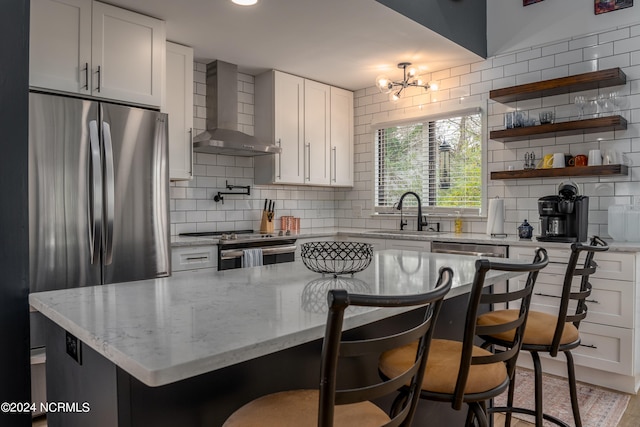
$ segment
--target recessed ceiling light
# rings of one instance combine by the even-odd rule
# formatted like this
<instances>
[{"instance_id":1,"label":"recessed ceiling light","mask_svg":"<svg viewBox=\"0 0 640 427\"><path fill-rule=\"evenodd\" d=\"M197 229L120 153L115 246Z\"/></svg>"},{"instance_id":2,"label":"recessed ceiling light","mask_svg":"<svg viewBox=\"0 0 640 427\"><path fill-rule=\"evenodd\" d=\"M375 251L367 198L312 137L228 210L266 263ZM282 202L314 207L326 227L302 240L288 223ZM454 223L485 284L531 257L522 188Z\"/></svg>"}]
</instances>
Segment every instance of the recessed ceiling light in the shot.
<instances>
[{"instance_id":1,"label":"recessed ceiling light","mask_svg":"<svg viewBox=\"0 0 640 427\"><path fill-rule=\"evenodd\" d=\"M230 0L234 3L243 6L249 6L257 4L258 0Z\"/></svg>"}]
</instances>

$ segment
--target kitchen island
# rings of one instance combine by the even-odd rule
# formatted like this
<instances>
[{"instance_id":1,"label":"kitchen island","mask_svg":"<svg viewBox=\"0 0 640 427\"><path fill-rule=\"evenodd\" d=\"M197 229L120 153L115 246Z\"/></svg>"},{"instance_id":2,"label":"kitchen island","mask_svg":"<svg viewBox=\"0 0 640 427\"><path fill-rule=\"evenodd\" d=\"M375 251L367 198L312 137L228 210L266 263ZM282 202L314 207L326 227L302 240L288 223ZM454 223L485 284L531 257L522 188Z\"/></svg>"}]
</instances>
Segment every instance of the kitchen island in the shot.
<instances>
[{"instance_id":1,"label":"kitchen island","mask_svg":"<svg viewBox=\"0 0 640 427\"><path fill-rule=\"evenodd\" d=\"M408 294L426 291L433 288L440 266L451 266L454 271L453 287L446 299L458 302L456 308L444 306L443 317L462 321L466 296L473 278L475 257L407 251L385 250L376 253L370 266L361 273L336 279L309 271L300 261L269 266L30 294L30 304L51 321L47 341L47 365L48 401L88 402L91 409L85 413L51 413L48 418L49 427L57 426L218 425L237 407L257 396L285 388L316 387L321 343L326 319L326 290L335 287L346 288L352 292L378 294ZM357 333L372 325L377 328L412 314L399 309L393 317L377 309L359 308L348 310L344 325ZM490 272L486 284L497 283L518 275L510 272ZM67 353L75 338L81 341L78 362Z\"/></svg>"}]
</instances>

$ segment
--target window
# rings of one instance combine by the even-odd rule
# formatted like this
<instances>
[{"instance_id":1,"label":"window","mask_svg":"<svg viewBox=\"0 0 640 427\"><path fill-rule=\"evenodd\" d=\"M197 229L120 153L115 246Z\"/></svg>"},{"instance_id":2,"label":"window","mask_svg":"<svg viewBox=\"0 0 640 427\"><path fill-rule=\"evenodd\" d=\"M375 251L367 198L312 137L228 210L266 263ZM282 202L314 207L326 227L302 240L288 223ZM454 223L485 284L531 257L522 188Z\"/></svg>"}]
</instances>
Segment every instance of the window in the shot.
<instances>
[{"instance_id":1,"label":"window","mask_svg":"<svg viewBox=\"0 0 640 427\"><path fill-rule=\"evenodd\" d=\"M483 185L482 154L484 129L481 109L455 111L439 116L418 118L413 121L391 125L379 126L376 130L375 177L375 211L382 213L396 212L394 208L403 193L410 191L417 193L421 199L423 210L435 213L450 213L459 211L465 214L480 214L483 200ZM403 206L417 206L417 200L411 196L403 202Z\"/></svg>"}]
</instances>

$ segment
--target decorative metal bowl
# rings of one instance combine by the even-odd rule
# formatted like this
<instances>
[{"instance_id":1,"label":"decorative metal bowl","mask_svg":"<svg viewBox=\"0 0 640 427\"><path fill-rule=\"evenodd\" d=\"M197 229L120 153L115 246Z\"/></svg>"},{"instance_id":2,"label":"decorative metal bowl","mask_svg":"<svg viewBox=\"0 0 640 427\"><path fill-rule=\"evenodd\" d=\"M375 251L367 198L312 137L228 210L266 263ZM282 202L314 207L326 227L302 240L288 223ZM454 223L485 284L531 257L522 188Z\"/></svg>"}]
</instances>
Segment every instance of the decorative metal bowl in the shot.
<instances>
[{"instance_id":1,"label":"decorative metal bowl","mask_svg":"<svg viewBox=\"0 0 640 427\"><path fill-rule=\"evenodd\" d=\"M353 274L361 271L365 269L370 265L373 254L373 248L371 244L356 242L347 242L320 241L316 242L303 243L301 246L301 257L304 264L307 268L315 272L326 274L332 274L336 277L343 274Z\"/></svg>"}]
</instances>

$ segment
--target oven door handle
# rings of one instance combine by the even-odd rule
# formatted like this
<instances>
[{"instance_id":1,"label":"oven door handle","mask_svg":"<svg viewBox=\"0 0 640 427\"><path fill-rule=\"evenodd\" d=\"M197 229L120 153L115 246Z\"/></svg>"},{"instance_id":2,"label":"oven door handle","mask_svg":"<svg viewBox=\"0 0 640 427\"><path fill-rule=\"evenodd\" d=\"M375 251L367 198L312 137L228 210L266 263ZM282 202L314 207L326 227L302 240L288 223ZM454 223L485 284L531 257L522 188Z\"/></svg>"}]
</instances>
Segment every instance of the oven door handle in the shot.
<instances>
[{"instance_id":1,"label":"oven door handle","mask_svg":"<svg viewBox=\"0 0 640 427\"><path fill-rule=\"evenodd\" d=\"M295 252L297 246L293 245L287 246L278 246L262 248L263 255L269 255L289 253ZM220 259L225 260L234 259L242 257L243 253L243 249L230 249L226 250L220 250Z\"/></svg>"}]
</instances>

